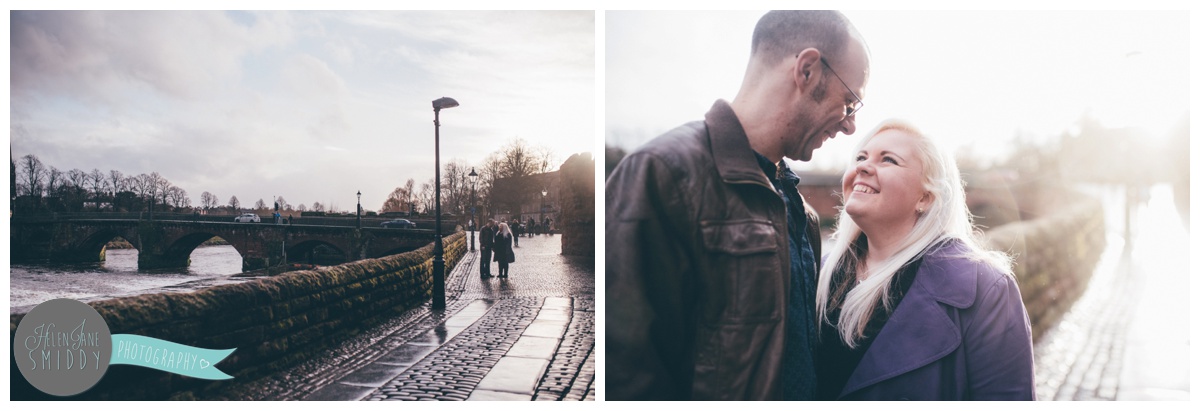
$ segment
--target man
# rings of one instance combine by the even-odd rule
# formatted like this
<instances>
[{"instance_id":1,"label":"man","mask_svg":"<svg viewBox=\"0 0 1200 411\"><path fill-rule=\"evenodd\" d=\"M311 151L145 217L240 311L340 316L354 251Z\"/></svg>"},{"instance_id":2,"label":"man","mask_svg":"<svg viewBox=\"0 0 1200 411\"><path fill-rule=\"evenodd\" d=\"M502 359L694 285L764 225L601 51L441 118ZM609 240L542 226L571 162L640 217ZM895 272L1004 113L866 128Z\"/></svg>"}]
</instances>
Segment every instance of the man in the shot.
<instances>
[{"instance_id":1,"label":"man","mask_svg":"<svg viewBox=\"0 0 1200 411\"><path fill-rule=\"evenodd\" d=\"M491 277L490 270L490 262L492 259L492 249L494 241L494 237L496 232L496 225L494 219L489 218L487 222L481 229L479 233L480 249L480 270L481 278L486 278Z\"/></svg>"},{"instance_id":2,"label":"man","mask_svg":"<svg viewBox=\"0 0 1200 411\"><path fill-rule=\"evenodd\" d=\"M731 104L719 99L701 121L688 123L654 139L622 160L606 183L606 399L814 399L816 381L811 352L816 338L815 289L820 253L818 219L796 190L798 179L788 168L783 157L809 161L814 150L837 133L852 134L869 72L869 57L861 36L841 13L830 11L773 11L760 18L752 38L752 54L741 88Z\"/></svg>"},{"instance_id":3,"label":"man","mask_svg":"<svg viewBox=\"0 0 1200 411\"><path fill-rule=\"evenodd\" d=\"M509 220L510 229L513 233L513 247L519 247L519 238L522 231L519 218L514 218Z\"/></svg>"}]
</instances>

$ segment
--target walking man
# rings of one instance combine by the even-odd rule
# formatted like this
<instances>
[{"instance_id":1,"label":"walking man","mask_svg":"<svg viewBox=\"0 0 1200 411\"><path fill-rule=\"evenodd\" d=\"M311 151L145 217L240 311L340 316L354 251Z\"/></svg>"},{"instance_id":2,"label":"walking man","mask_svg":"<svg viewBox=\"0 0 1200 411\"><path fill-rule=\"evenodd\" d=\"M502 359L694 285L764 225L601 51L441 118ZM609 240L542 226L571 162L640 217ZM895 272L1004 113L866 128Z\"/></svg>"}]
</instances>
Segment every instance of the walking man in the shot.
<instances>
[{"instance_id":1,"label":"walking man","mask_svg":"<svg viewBox=\"0 0 1200 411\"><path fill-rule=\"evenodd\" d=\"M480 249L480 270L481 278L486 278L491 277L490 270L490 263L492 259L492 251L496 229L496 225L494 219L489 218L487 223L481 229L479 233Z\"/></svg>"}]
</instances>

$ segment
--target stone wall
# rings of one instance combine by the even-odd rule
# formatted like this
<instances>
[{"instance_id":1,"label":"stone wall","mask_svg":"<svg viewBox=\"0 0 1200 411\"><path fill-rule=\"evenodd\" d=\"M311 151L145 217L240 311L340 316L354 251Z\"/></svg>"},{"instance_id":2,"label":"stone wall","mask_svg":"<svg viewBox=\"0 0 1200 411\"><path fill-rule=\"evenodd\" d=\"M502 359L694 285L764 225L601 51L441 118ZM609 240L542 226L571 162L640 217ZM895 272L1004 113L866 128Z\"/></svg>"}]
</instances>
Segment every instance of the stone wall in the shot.
<instances>
[{"instance_id":1,"label":"stone wall","mask_svg":"<svg viewBox=\"0 0 1200 411\"><path fill-rule=\"evenodd\" d=\"M563 163L559 170L560 174L559 196L561 203L561 213L557 228L562 233L561 240L562 254L567 255L594 257L595 251L595 161L589 153L574 154Z\"/></svg>"},{"instance_id":2,"label":"stone wall","mask_svg":"<svg viewBox=\"0 0 1200 411\"><path fill-rule=\"evenodd\" d=\"M89 303L104 317L113 334L137 334L208 349L238 349L218 366L240 382L280 370L317 354L329 345L370 327L387 318L422 304L431 297L432 244L408 253L306 271L296 271L248 282L218 286L188 293L158 293ZM150 399L188 398L197 390L219 389L223 382L193 379L142 367L119 365L111 366L98 385L73 399ZM464 232L459 232L444 238L446 269L454 267L467 250ZM11 360L11 399L49 398L28 385ZM24 314L12 314L10 318L10 339L15 335L16 327Z\"/></svg>"},{"instance_id":3,"label":"stone wall","mask_svg":"<svg viewBox=\"0 0 1200 411\"><path fill-rule=\"evenodd\" d=\"M1105 224L1102 206L1098 200L1080 195L1074 201L1065 202L1039 218L1007 224L987 231L987 244L993 249L1006 251L1015 256L1014 272L1031 322L1035 341L1039 339L1043 332L1059 320L1085 290L1105 245Z\"/></svg>"}]
</instances>

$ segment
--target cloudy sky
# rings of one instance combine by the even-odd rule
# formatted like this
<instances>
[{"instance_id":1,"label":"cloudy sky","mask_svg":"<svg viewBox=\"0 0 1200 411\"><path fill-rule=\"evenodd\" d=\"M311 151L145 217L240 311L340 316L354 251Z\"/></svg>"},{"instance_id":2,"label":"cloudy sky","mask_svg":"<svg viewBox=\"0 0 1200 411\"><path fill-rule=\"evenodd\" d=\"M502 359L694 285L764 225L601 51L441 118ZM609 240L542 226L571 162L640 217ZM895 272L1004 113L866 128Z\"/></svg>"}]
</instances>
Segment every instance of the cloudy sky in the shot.
<instances>
[{"instance_id":1,"label":"cloudy sky","mask_svg":"<svg viewBox=\"0 0 1200 411\"><path fill-rule=\"evenodd\" d=\"M857 116L859 130L866 131L888 117L908 119L948 147L978 155L1005 154L1015 137L1042 142L1070 131L1086 113L1110 127L1137 127L1149 139L1160 139L1187 118L1190 108L1190 35L1187 11L845 11L865 38L872 54L871 75L863 108ZM605 142L630 149L683 122L700 119L717 98L732 99L738 91L748 59L751 34L763 11L681 12L611 12L606 13ZM841 168L847 163L860 134L828 141L803 168Z\"/></svg>"},{"instance_id":2,"label":"cloudy sky","mask_svg":"<svg viewBox=\"0 0 1200 411\"><path fill-rule=\"evenodd\" d=\"M444 95L457 99L462 106L441 111L441 163L456 159L475 166L514 137L552 149L559 164L573 153L595 151L595 16L593 12L122 12L10 12L10 145L14 159L31 153L60 170L119 170L127 175L157 172L188 192L195 205L204 190L216 194L223 204L234 194L245 205L283 195L291 204L318 202L353 211L356 191L361 190L364 209L377 210L392 190L411 177L419 184L433 178L434 129L431 101Z\"/></svg>"}]
</instances>

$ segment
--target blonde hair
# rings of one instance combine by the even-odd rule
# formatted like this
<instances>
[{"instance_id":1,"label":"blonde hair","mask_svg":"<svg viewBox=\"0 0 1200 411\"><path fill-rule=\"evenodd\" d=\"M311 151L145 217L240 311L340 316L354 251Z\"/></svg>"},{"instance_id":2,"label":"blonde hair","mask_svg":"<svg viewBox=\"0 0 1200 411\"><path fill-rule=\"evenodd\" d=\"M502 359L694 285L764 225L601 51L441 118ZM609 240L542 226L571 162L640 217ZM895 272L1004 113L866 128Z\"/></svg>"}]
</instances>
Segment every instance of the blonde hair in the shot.
<instances>
[{"instance_id":1,"label":"blonde hair","mask_svg":"<svg viewBox=\"0 0 1200 411\"><path fill-rule=\"evenodd\" d=\"M512 236L512 233L507 223L502 222L498 224L500 233L505 234Z\"/></svg>"},{"instance_id":2,"label":"blonde hair","mask_svg":"<svg viewBox=\"0 0 1200 411\"><path fill-rule=\"evenodd\" d=\"M905 264L924 255L943 242L953 239L959 240L966 247L961 257L986 263L1005 273L1011 274L1011 258L1003 253L984 249L966 204L964 185L954 158L911 124L893 119L884 121L861 141L852 153L857 153L874 137L886 130L901 130L916 139L916 153L924 165L922 186L933 199L929 206L919 215L913 229L902 239L899 251L857 277L866 279L843 296L837 327L841 340L853 349L864 334L865 328L877 306L882 303L888 312L894 308L888 296L893 277ZM859 246L867 241L865 235L842 206L840 210L833 244L819 273L817 288L817 311L821 320L829 322L830 301L838 285L832 284L835 274L844 271L857 270L867 251Z\"/></svg>"}]
</instances>

